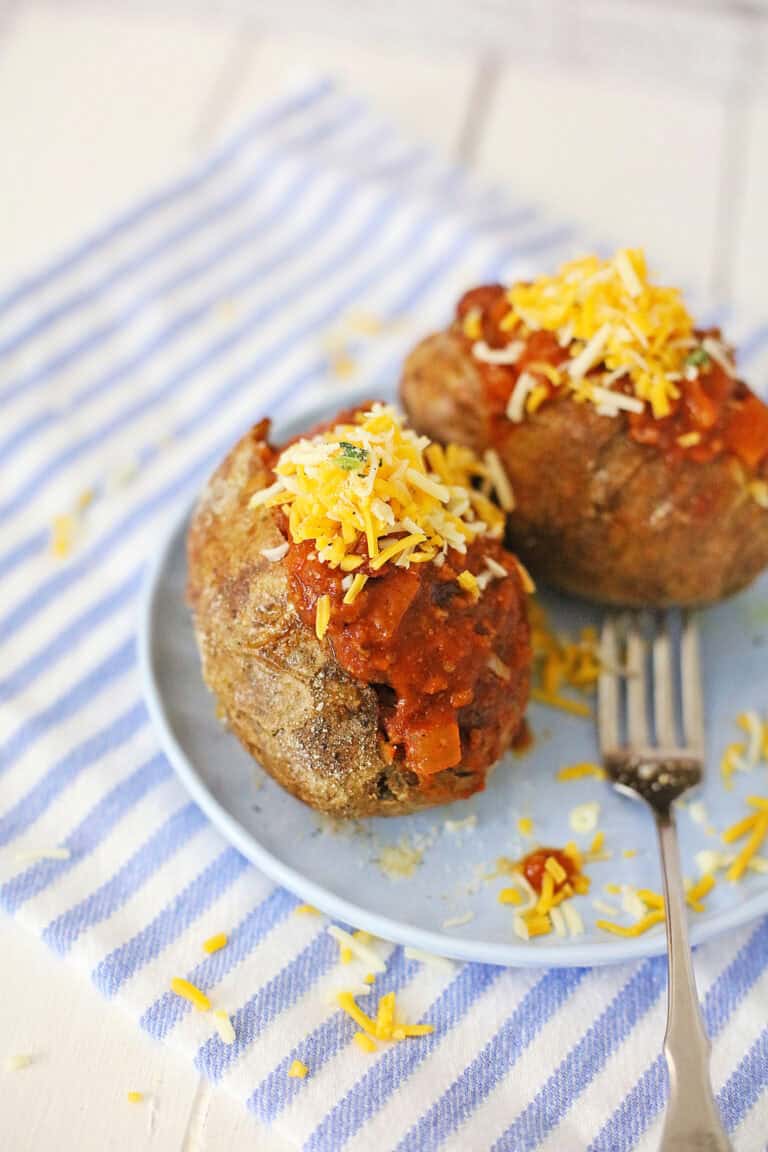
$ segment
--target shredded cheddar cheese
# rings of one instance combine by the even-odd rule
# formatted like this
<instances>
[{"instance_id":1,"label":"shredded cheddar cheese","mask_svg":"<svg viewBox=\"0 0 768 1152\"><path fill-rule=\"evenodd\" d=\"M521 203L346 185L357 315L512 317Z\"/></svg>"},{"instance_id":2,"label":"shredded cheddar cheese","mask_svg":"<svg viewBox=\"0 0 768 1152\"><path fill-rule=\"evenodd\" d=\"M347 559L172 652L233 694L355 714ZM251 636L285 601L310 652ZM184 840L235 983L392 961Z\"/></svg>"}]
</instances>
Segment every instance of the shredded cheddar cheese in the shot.
<instances>
[{"instance_id":1,"label":"shredded cheddar cheese","mask_svg":"<svg viewBox=\"0 0 768 1152\"><path fill-rule=\"evenodd\" d=\"M191 1003L195 1008L202 1012L208 1012L211 1007L211 1002L207 995L190 982L184 978L174 977L171 981L170 988L175 994Z\"/></svg>"},{"instance_id":2,"label":"shredded cheddar cheese","mask_svg":"<svg viewBox=\"0 0 768 1152\"><path fill-rule=\"evenodd\" d=\"M205 953L212 954L219 951L227 946L228 938L226 934L222 932L214 935L204 941L202 946Z\"/></svg>"},{"instance_id":3,"label":"shredded cheddar cheese","mask_svg":"<svg viewBox=\"0 0 768 1152\"><path fill-rule=\"evenodd\" d=\"M740 880L761 848L768 834L768 798L758 797L749 797L748 802L753 812L726 830L722 837L725 843L730 844L747 836L745 845L736 856L728 868L725 876L731 883Z\"/></svg>"},{"instance_id":4,"label":"shredded cheddar cheese","mask_svg":"<svg viewBox=\"0 0 768 1152\"><path fill-rule=\"evenodd\" d=\"M548 856L545 862L545 870L552 878L555 884L561 884L566 881L568 875L566 871L557 859L552 856Z\"/></svg>"},{"instance_id":5,"label":"shredded cheddar cheese","mask_svg":"<svg viewBox=\"0 0 768 1152\"><path fill-rule=\"evenodd\" d=\"M524 898L520 890L516 887L505 887L498 892L498 902L504 905L511 905L518 906L523 903Z\"/></svg>"},{"instance_id":6,"label":"shredded cheddar cheese","mask_svg":"<svg viewBox=\"0 0 768 1152\"><path fill-rule=\"evenodd\" d=\"M127 1092L127 1099L129 1103L136 1104L141 1103L144 1099L144 1094L140 1091L132 1090Z\"/></svg>"},{"instance_id":7,"label":"shredded cheddar cheese","mask_svg":"<svg viewBox=\"0 0 768 1152\"><path fill-rule=\"evenodd\" d=\"M556 776L557 780L562 782L578 780L588 777L593 777L599 780L606 780L606 772L602 767L592 763L580 763L569 766L565 766L558 770Z\"/></svg>"},{"instance_id":8,"label":"shredded cheddar cheese","mask_svg":"<svg viewBox=\"0 0 768 1152\"><path fill-rule=\"evenodd\" d=\"M357 1040L359 1033L354 1036L356 1043L366 1051L372 1052L376 1050L375 1040L392 1041L400 1041L408 1038L428 1035L434 1031L434 1026L427 1024L408 1025L398 1020L395 992L391 992L381 995L374 1019L360 1009L351 993L343 990L337 997L337 1003L361 1029L363 1039Z\"/></svg>"},{"instance_id":9,"label":"shredded cheddar cheese","mask_svg":"<svg viewBox=\"0 0 768 1152\"><path fill-rule=\"evenodd\" d=\"M650 912L644 917L631 925L623 925L605 920L596 920L596 927L602 930L618 936L630 938L640 936L654 926L663 922L665 918L663 910L656 910Z\"/></svg>"},{"instance_id":10,"label":"shredded cheddar cheese","mask_svg":"<svg viewBox=\"0 0 768 1152\"><path fill-rule=\"evenodd\" d=\"M318 640L322 641L327 631L330 620L330 598L327 593L318 598L316 605L315 630Z\"/></svg>"},{"instance_id":11,"label":"shredded cheddar cheese","mask_svg":"<svg viewBox=\"0 0 768 1152\"><path fill-rule=\"evenodd\" d=\"M473 600L479 599L480 591L477 579L474 574L467 570L463 570L457 578L458 585L471 596Z\"/></svg>"},{"instance_id":12,"label":"shredded cheddar cheese","mask_svg":"<svg viewBox=\"0 0 768 1152\"><path fill-rule=\"evenodd\" d=\"M75 518L69 514L62 514L54 518L52 527L50 546L52 554L59 559L66 559L72 551L77 528Z\"/></svg>"},{"instance_id":13,"label":"shredded cheddar cheese","mask_svg":"<svg viewBox=\"0 0 768 1152\"><path fill-rule=\"evenodd\" d=\"M545 613L539 604L534 601L529 610L531 625L535 680L531 695L532 700L577 716L590 718L593 710L585 700L564 695L562 689L567 687L586 695L593 693L600 671L597 634L593 628L583 628L578 640L555 634L550 627Z\"/></svg>"},{"instance_id":14,"label":"shredded cheddar cheese","mask_svg":"<svg viewBox=\"0 0 768 1152\"><path fill-rule=\"evenodd\" d=\"M289 1078L303 1079L307 1077L309 1070L306 1064L299 1060L294 1059L288 1069L287 1074Z\"/></svg>"},{"instance_id":15,"label":"shredded cheddar cheese","mask_svg":"<svg viewBox=\"0 0 768 1152\"><path fill-rule=\"evenodd\" d=\"M498 461L482 461L468 449L454 444L443 448L404 426L402 415L394 407L378 404L356 415L354 423L342 424L308 439L297 440L282 452L275 467L276 482L252 496L251 506L283 506L288 517L290 534L293 542L314 541L320 561L333 568L357 566L362 542L374 571L393 559L407 567L416 548L433 560L449 546L464 554L469 543L481 536L501 538L504 514L473 483L480 480L494 487L509 485Z\"/></svg>"},{"instance_id":16,"label":"shredded cheddar cheese","mask_svg":"<svg viewBox=\"0 0 768 1152\"><path fill-rule=\"evenodd\" d=\"M606 261L592 255L565 263L553 276L541 276L532 282L513 284L506 297L517 324L500 322L504 331L522 324L530 333L542 330L556 333L561 344L570 346L570 361L546 376L555 387L568 387L579 400L590 401L608 414L616 414L621 408L639 412L648 404L656 418L667 416L679 394L678 384L695 341L694 322L677 289L654 285L649 279L644 253L636 249L623 249ZM618 381L631 387L632 395L611 388Z\"/></svg>"}]
</instances>

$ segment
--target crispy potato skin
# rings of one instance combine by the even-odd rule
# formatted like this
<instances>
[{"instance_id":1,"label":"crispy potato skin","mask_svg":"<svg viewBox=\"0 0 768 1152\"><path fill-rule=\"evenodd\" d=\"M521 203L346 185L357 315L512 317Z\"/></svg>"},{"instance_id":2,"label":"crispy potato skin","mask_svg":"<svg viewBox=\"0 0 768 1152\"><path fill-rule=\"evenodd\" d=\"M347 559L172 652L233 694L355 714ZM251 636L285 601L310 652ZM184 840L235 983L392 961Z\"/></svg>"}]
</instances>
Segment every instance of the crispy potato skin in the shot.
<instances>
[{"instance_id":1,"label":"crispy potato skin","mask_svg":"<svg viewBox=\"0 0 768 1152\"><path fill-rule=\"evenodd\" d=\"M590 404L577 404L566 395L548 404L518 425L491 420L485 406L482 379L463 339L452 330L429 336L407 357L401 383L401 399L413 427L437 440L462 442L479 452L495 446L510 476L517 505L508 522L509 543L532 572L550 585L594 602L630 605L705 604L730 595L748 585L768 563L768 514L748 494L745 475L735 458L721 457L705 465L691 461L668 462L662 454L627 437L624 419L600 416Z\"/></svg>"},{"instance_id":2,"label":"crispy potato skin","mask_svg":"<svg viewBox=\"0 0 768 1152\"><path fill-rule=\"evenodd\" d=\"M216 697L229 726L240 741L284 788L312 807L343 818L402 814L435 804L435 792L421 790L417 776L385 761L379 751L377 698L372 688L348 675L336 662L329 644L321 644L301 620L289 599L285 566L262 557L261 550L281 544L284 538L273 510L248 507L251 494L271 482L267 421L255 427L235 446L208 483L195 512L188 534L188 600L193 614L204 679ZM476 777L464 775L459 767L432 777L441 801L465 797L476 790ZM522 692L521 711L527 694L527 680Z\"/></svg>"}]
</instances>

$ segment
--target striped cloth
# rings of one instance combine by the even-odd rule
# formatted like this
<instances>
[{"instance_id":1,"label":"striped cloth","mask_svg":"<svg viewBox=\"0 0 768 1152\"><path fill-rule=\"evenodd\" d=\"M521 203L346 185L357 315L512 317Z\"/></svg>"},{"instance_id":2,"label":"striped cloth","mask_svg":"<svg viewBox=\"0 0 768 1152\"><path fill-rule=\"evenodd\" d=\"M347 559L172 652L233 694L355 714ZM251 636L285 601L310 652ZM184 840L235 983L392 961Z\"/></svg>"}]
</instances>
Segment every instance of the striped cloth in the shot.
<instances>
[{"instance_id":1,"label":"striped cloth","mask_svg":"<svg viewBox=\"0 0 768 1152\"><path fill-rule=\"evenodd\" d=\"M363 309L386 323L375 339L358 331L348 346L372 395L395 379L399 360L416 334L443 320L462 286L562 259L577 241L572 231L493 191L477 191L460 172L405 143L359 102L318 81L262 112L196 170L153 195L0 297L0 672L0 899L6 912L34 928L59 955L87 969L102 995L123 1005L150 1035L180 1047L206 1077L230 1091L291 1144L308 1150L589 1149L604 1152L655 1147L667 1087L660 1053L666 975L662 959L608 970L508 971L486 966L424 967L389 946L379 991L396 990L405 1017L434 1023L433 1035L365 1055L350 1041L355 1027L326 996L339 952L317 917L294 915L295 897L269 883L215 832L176 781L148 722L136 669L136 600L146 563L177 506L190 497L237 435L259 414L297 412L347 387L334 372L335 345L350 310ZM738 1149L757 1149L768 1130L768 920L700 949L697 961L720 1104ZM205 1017L168 991L169 977L184 974L230 1011L238 1039L227 1047ZM768 328L729 325L749 358L766 349ZM22 863L18 853L56 844L69 850L69 858ZM227 949L204 958L200 941L223 928L230 934ZM312 1070L304 1081L285 1074L296 1057Z\"/></svg>"}]
</instances>

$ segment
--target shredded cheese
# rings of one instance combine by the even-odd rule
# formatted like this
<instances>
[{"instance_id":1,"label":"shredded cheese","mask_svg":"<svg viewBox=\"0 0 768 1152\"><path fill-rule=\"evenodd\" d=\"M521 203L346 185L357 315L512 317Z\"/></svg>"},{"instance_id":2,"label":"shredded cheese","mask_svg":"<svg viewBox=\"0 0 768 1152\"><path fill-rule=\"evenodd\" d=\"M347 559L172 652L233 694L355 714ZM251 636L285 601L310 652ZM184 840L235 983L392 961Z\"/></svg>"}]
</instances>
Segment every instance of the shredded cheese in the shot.
<instances>
[{"instance_id":1,"label":"shredded cheese","mask_svg":"<svg viewBox=\"0 0 768 1152\"><path fill-rule=\"evenodd\" d=\"M527 399L537 387L537 382L534 376L528 372L522 372L518 377L509 398L506 408L506 416L512 422L521 423L525 416Z\"/></svg>"},{"instance_id":2,"label":"shredded cheese","mask_svg":"<svg viewBox=\"0 0 768 1152\"><path fill-rule=\"evenodd\" d=\"M562 904L562 912L569 932L572 937L580 936L584 934L584 926L580 914L570 901Z\"/></svg>"},{"instance_id":3,"label":"shredded cheese","mask_svg":"<svg viewBox=\"0 0 768 1152\"><path fill-rule=\"evenodd\" d=\"M552 878L555 884L562 884L567 880L568 874L558 860L552 856L548 856L545 861L545 868L547 872Z\"/></svg>"},{"instance_id":4,"label":"shredded cheese","mask_svg":"<svg viewBox=\"0 0 768 1152\"><path fill-rule=\"evenodd\" d=\"M316 604L315 630L318 640L322 641L327 631L330 621L330 598L328 594L324 594L319 597Z\"/></svg>"},{"instance_id":5,"label":"shredded cheese","mask_svg":"<svg viewBox=\"0 0 768 1152\"><path fill-rule=\"evenodd\" d=\"M186 1000L190 1003L198 1010L202 1012L208 1012L211 1007L211 1002L207 995L191 983L184 978L174 977L171 981L170 986L172 991L178 996Z\"/></svg>"},{"instance_id":6,"label":"shredded cheese","mask_svg":"<svg viewBox=\"0 0 768 1152\"><path fill-rule=\"evenodd\" d=\"M520 576L524 592L528 595L533 595L536 591L536 585L524 564L515 556L515 561L518 572Z\"/></svg>"},{"instance_id":7,"label":"shredded cheese","mask_svg":"<svg viewBox=\"0 0 768 1152\"><path fill-rule=\"evenodd\" d=\"M77 524L75 518L69 514L63 514L54 518L51 533L51 540L50 545L52 554L59 559L66 559L72 551L77 531Z\"/></svg>"},{"instance_id":8,"label":"shredded cheese","mask_svg":"<svg viewBox=\"0 0 768 1152\"><path fill-rule=\"evenodd\" d=\"M236 1037L235 1029L227 1012L218 1008L213 1013L214 1023L218 1034L223 1043L229 1046L235 1043Z\"/></svg>"},{"instance_id":9,"label":"shredded cheese","mask_svg":"<svg viewBox=\"0 0 768 1152\"><path fill-rule=\"evenodd\" d=\"M509 343L503 347L498 349L489 347L485 341L479 340L472 345L472 354L477 360L494 365L514 365L520 357L525 347L524 342L514 341Z\"/></svg>"},{"instance_id":10,"label":"shredded cheese","mask_svg":"<svg viewBox=\"0 0 768 1152\"><path fill-rule=\"evenodd\" d=\"M435 955L414 947L406 946L404 949L404 955L406 959L412 960L423 963L426 965L450 971L454 970L454 963L449 959L445 957Z\"/></svg>"},{"instance_id":11,"label":"shredded cheese","mask_svg":"<svg viewBox=\"0 0 768 1152\"><path fill-rule=\"evenodd\" d=\"M503 510L513 506L511 485L495 453L487 453L483 461L467 448L453 444L443 448L405 427L402 415L393 407L375 403L369 410L357 413L353 421L290 444L281 454L275 466L275 483L252 496L250 506L282 507L287 517L290 539L295 543L312 542L320 563L350 573L367 560L373 572L392 562L407 568L412 562L437 561L449 546L464 555L469 544L479 538L500 539L503 533L504 513L487 496L494 488ZM331 608L318 603L316 629L319 638L325 635ZM363 573L347 590L353 600L365 586Z\"/></svg>"},{"instance_id":12,"label":"shredded cheese","mask_svg":"<svg viewBox=\"0 0 768 1152\"><path fill-rule=\"evenodd\" d=\"M569 814L569 824L572 831L581 834L588 834L594 831L596 828L600 810L600 805L596 802L588 802L577 806L572 809Z\"/></svg>"},{"instance_id":13,"label":"shredded cheese","mask_svg":"<svg viewBox=\"0 0 768 1152\"><path fill-rule=\"evenodd\" d=\"M486 449L483 458L488 478L495 491L502 509L506 512L512 511L515 505L512 487L498 455L493 449Z\"/></svg>"},{"instance_id":14,"label":"shredded cheese","mask_svg":"<svg viewBox=\"0 0 768 1152\"><path fill-rule=\"evenodd\" d=\"M606 772L602 767L593 763L587 763L586 762L563 767L559 769L556 775L556 779L562 782L578 780L588 777L592 777L601 780L606 779Z\"/></svg>"},{"instance_id":15,"label":"shredded cheese","mask_svg":"<svg viewBox=\"0 0 768 1152\"><path fill-rule=\"evenodd\" d=\"M356 1032L353 1036L353 1040L359 1048L368 1053L372 1053L378 1050L375 1040L365 1032Z\"/></svg>"},{"instance_id":16,"label":"shredded cheese","mask_svg":"<svg viewBox=\"0 0 768 1152\"><path fill-rule=\"evenodd\" d=\"M730 865L726 873L727 878L731 883L740 880L755 856L759 851L768 835L768 799L764 809L760 807L751 815L738 822L723 833L723 840L727 843L732 843L747 835L746 843ZM753 802L764 798L752 797ZM758 806L754 803L750 806L754 808Z\"/></svg>"},{"instance_id":17,"label":"shredded cheese","mask_svg":"<svg viewBox=\"0 0 768 1152\"><path fill-rule=\"evenodd\" d=\"M286 555L289 549L289 544L287 540L280 544L272 547L261 549L261 554L264 558L273 563L281 561Z\"/></svg>"},{"instance_id":18,"label":"shredded cheese","mask_svg":"<svg viewBox=\"0 0 768 1152\"><path fill-rule=\"evenodd\" d=\"M571 358L567 365L568 386L580 398L591 401L607 414L615 415L619 410L641 411L648 404L657 419L668 415L679 392L677 383L684 372L689 349L694 344L694 324L678 290L650 283L644 256L640 250L624 249L607 261L592 255L564 264L555 275L513 285L506 294L512 315L531 332L546 330L557 334L564 347L570 344ZM733 369L721 344L705 339L704 350L733 374ZM615 391L609 386L620 380L630 385L633 395ZM502 329L509 329L504 317L501 322Z\"/></svg>"},{"instance_id":19,"label":"shredded cheese","mask_svg":"<svg viewBox=\"0 0 768 1152\"><path fill-rule=\"evenodd\" d=\"M15 855L16 863L31 864L43 861L65 861L70 859L71 855L71 851L66 848L51 847L47 848L34 849L18 852Z\"/></svg>"},{"instance_id":20,"label":"shredded cheese","mask_svg":"<svg viewBox=\"0 0 768 1152\"><path fill-rule=\"evenodd\" d=\"M288 1069L287 1074L289 1078L303 1079L307 1077L309 1070L306 1064L300 1060L294 1059Z\"/></svg>"},{"instance_id":21,"label":"shredded cheese","mask_svg":"<svg viewBox=\"0 0 768 1152\"><path fill-rule=\"evenodd\" d=\"M656 925L661 923L665 920L664 911L651 911L635 923L628 926L605 920L596 920L596 927L602 930L618 936L630 938L640 936Z\"/></svg>"},{"instance_id":22,"label":"shredded cheese","mask_svg":"<svg viewBox=\"0 0 768 1152\"><path fill-rule=\"evenodd\" d=\"M463 570L457 578L457 583L464 591L468 592L473 600L479 599L480 593L477 578L473 573L468 570Z\"/></svg>"},{"instance_id":23,"label":"shredded cheese","mask_svg":"<svg viewBox=\"0 0 768 1152\"><path fill-rule=\"evenodd\" d=\"M129 1103L135 1104L143 1102L144 1098L144 1092L133 1090L127 1092L127 1099Z\"/></svg>"},{"instance_id":24,"label":"shredded cheese","mask_svg":"<svg viewBox=\"0 0 768 1152\"><path fill-rule=\"evenodd\" d=\"M350 585L343 599L343 603L348 604L354 603L367 582L369 576L359 573L353 577Z\"/></svg>"},{"instance_id":25,"label":"shredded cheese","mask_svg":"<svg viewBox=\"0 0 768 1152\"><path fill-rule=\"evenodd\" d=\"M442 923L442 928L447 930L453 928L462 927L470 923L474 918L474 913L470 911L466 913L444 919Z\"/></svg>"},{"instance_id":26,"label":"shredded cheese","mask_svg":"<svg viewBox=\"0 0 768 1152\"><path fill-rule=\"evenodd\" d=\"M356 1003L351 993L344 991L338 994L337 1003L354 1021L362 1030L363 1036L367 1039L356 1042L367 1051L375 1051L375 1040L400 1041L410 1037L424 1036L433 1032L434 1026L427 1024L408 1025L397 1020L396 996L393 991L380 996L375 1019L363 1012Z\"/></svg>"},{"instance_id":27,"label":"shredded cheese","mask_svg":"<svg viewBox=\"0 0 768 1152\"><path fill-rule=\"evenodd\" d=\"M338 942L341 948L346 947L354 957L362 961L368 970L380 973L386 971L386 965L379 955L369 946L368 942L356 935L352 935L332 923L327 929L328 933Z\"/></svg>"},{"instance_id":28,"label":"shredded cheese","mask_svg":"<svg viewBox=\"0 0 768 1152\"><path fill-rule=\"evenodd\" d=\"M29 1054L23 1053L20 1053L7 1057L4 1063L5 1069L10 1072L15 1072L23 1070L29 1067L34 1061L33 1057Z\"/></svg>"},{"instance_id":29,"label":"shredded cheese","mask_svg":"<svg viewBox=\"0 0 768 1152\"><path fill-rule=\"evenodd\" d=\"M204 941L202 946L205 953L212 954L221 950L227 946L228 938L226 934L222 932L214 935Z\"/></svg>"}]
</instances>

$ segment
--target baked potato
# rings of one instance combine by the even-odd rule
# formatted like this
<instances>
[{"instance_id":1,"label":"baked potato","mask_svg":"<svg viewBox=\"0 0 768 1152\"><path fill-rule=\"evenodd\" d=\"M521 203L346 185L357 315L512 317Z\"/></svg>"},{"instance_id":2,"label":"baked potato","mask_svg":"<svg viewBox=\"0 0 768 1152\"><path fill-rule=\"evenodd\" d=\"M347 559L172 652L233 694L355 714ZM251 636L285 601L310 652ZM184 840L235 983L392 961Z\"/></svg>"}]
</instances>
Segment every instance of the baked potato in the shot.
<instances>
[{"instance_id":1,"label":"baked potato","mask_svg":"<svg viewBox=\"0 0 768 1152\"><path fill-rule=\"evenodd\" d=\"M568 265L559 276L507 289L498 284L474 290L462 297L452 326L423 340L406 360L401 382L401 401L414 428L437 440L459 442L479 453L494 449L510 479L516 503L508 518L508 540L534 575L550 585L588 600L633 606L696 605L718 600L748 585L768 563L768 407L739 380L718 330L696 330L674 291L649 285L641 253L623 252L611 261L586 260ZM631 339L611 341L610 333L621 324ZM657 372L631 372L626 366L643 362ZM578 296L592 277L601 289Z\"/></svg>"},{"instance_id":2,"label":"baked potato","mask_svg":"<svg viewBox=\"0 0 768 1152\"><path fill-rule=\"evenodd\" d=\"M471 508L485 509L492 521L496 510L479 489L465 507L456 549L436 535L397 529L392 511L404 515L394 496L386 509L377 502L366 530L333 536L334 525L314 509L313 480L298 466L308 490L296 499L278 490L284 479L274 470L290 457L290 447L281 454L268 443L269 423L265 420L248 431L217 469L199 500L188 534L188 594L205 678L231 731L285 789L316 809L341 817L396 815L468 796L477 791L520 727L528 695L531 658L523 573L500 539L504 523L483 524ZM377 439L365 430L378 420L389 436L401 426L392 409L378 407L292 446L306 459L319 443L324 467L339 486L379 484L384 467L375 457ZM306 523L319 514L325 534L307 535ZM425 463L419 484L431 489L436 475ZM300 502L311 509L299 531L296 514ZM471 457L464 449L455 449L463 461ZM476 461L479 484L483 466Z\"/></svg>"}]
</instances>

